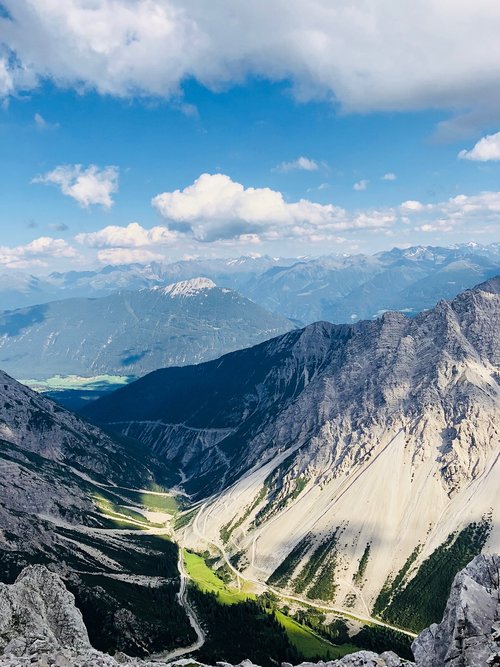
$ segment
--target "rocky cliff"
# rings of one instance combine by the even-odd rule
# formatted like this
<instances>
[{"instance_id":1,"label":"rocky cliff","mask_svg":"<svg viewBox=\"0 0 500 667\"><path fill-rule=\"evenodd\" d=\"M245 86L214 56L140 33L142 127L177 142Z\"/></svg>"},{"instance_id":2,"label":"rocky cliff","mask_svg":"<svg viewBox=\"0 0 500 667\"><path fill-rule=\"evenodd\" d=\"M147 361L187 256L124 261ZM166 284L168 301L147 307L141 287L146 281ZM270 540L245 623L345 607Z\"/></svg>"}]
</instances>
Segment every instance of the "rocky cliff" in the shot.
<instances>
[{"instance_id":1,"label":"rocky cliff","mask_svg":"<svg viewBox=\"0 0 500 667\"><path fill-rule=\"evenodd\" d=\"M89 667L93 664L114 667L122 663L140 667L156 666L161 667L162 663L129 658L121 653L114 657L92 650L80 612L75 608L73 596L67 591L59 577L42 566L32 566L25 569L12 586L0 585L0 667L26 667L33 665L63 667ZM500 556L478 556L456 576L442 622L424 631L414 642L415 667L485 667L500 664L500 589L499 582ZM379 655L363 650L333 662L319 663L322 667L397 667L407 663L390 651ZM252 663L247 661L241 664L250 667ZM304 667L313 663L303 663Z\"/></svg>"}]
</instances>

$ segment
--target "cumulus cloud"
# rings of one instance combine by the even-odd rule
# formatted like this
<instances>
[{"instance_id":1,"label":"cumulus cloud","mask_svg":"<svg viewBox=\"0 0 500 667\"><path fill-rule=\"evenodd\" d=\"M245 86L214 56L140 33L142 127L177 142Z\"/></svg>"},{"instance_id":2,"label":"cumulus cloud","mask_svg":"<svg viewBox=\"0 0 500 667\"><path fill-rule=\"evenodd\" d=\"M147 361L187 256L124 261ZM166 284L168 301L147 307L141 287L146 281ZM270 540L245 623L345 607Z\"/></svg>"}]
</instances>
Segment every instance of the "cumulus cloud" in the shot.
<instances>
[{"instance_id":1,"label":"cumulus cloud","mask_svg":"<svg viewBox=\"0 0 500 667\"><path fill-rule=\"evenodd\" d=\"M164 259L164 256L160 253L145 249L127 248L106 248L97 252L97 257L100 262L104 264L115 265L138 263L147 263Z\"/></svg>"},{"instance_id":2,"label":"cumulus cloud","mask_svg":"<svg viewBox=\"0 0 500 667\"><path fill-rule=\"evenodd\" d=\"M464 159L483 162L500 160L500 132L485 136L479 140L471 150L463 150L459 152L458 157Z\"/></svg>"},{"instance_id":3,"label":"cumulus cloud","mask_svg":"<svg viewBox=\"0 0 500 667\"><path fill-rule=\"evenodd\" d=\"M448 0L425 0L412 4L389 0L334 3L329 0L257 0L239 5L236 13L229 0L214 0L210 4L188 0L64 0L2 0L7 13L0 20L4 52L0 52L0 93L7 94L36 87L41 80L49 79L59 86L122 96L178 96L183 81L189 77L215 90L254 75L291 83L297 100L326 99L346 110L357 112L438 108L480 117L500 111L500 4L495 0L480 0L478 4Z\"/></svg>"},{"instance_id":4,"label":"cumulus cloud","mask_svg":"<svg viewBox=\"0 0 500 667\"><path fill-rule=\"evenodd\" d=\"M500 220L500 191L484 191L474 195L460 194L442 202L425 204L417 201L409 200L400 205L399 209L402 214L401 222L405 224L413 224L415 231L427 233L434 232L442 232L447 233L461 230L470 233L473 229L477 234L481 230L491 232L498 227Z\"/></svg>"},{"instance_id":5,"label":"cumulus cloud","mask_svg":"<svg viewBox=\"0 0 500 667\"><path fill-rule=\"evenodd\" d=\"M460 219L468 219L495 220L498 222L500 214L500 192L496 191L484 191L474 195L469 195L461 194L451 198L444 203L436 205L435 208L444 212L451 218Z\"/></svg>"},{"instance_id":6,"label":"cumulus cloud","mask_svg":"<svg viewBox=\"0 0 500 667\"><path fill-rule=\"evenodd\" d=\"M418 212L424 209L424 205L420 202L416 200L407 200L400 205L400 209L405 213L414 212Z\"/></svg>"},{"instance_id":7,"label":"cumulus cloud","mask_svg":"<svg viewBox=\"0 0 500 667\"><path fill-rule=\"evenodd\" d=\"M322 231L379 228L391 225L394 220L394 215L373 211L350 214L343 208L330 204L324 205L305 199L290 203L286 202L281 192L266 188L246 188L226 175L204 173L185 189L162 193L153 198L152 205L168 222L170 228L183 233L189 233L198 241L210 242L215 240L235 238L250 234L260 234L269 239L276 235L281 238L298 236Z\"/></svg>"},{"instance_id":8,"label":"cumulus cloud","mask_svg":"<svg viewBox=\"0 0 500 667\"><path fill-rule=\"evenodd\" d=\"M354 190L359 191L363 191L367 189L369 182L367 179L363 179L359 181L355 183L354 182L353 188Z\"/></svg>"},{"instance_id":9,"label":"cumulus cloud","mask_svg":"<svg viewBox=\"0 0 500 667\"><path fill-rule=\"evenodd\" d=\"M388 181L393 181L397 179L397 177L395 173L391 172L386 172L381 178L381 180Z\"/></svg>"},{"instance_id":10,"label":"cumulus cloud","mask_svg":"<svg viewBox=\"0 0 500 667\"><path fill-rule=\"evenodd\" d=\"M75 238L77 242L92 248L143 248L149 246L170 244L176 240L177 234L163 226L156 226L150 229L146 229L136 222L132 222L126 226L120 226L110 225L96 232L78 234Z\"/></svg>"},{"instance_id":11,"label":"cumulus cloud","mask_svg":"<svg viewBox=\"0 0 500 667\"><path fill-rule=\"evenodd\" d=\"M74 258L77 254L74 248L69 245L65 240L48 237L40 237L27 244L13 247L5 246L0 246L0 263L7 268L26 268L32 266L46 266L48 261L55 258L62 259Z\"/></svg>"},{"instance_id":12,"label":"cumulus cloud","mask_svg":"<svg viewBox=\"0 0 500 667\"><path fill-rule=\"evenodd\" d=\"M275 167L275 171L284 172L284 173L295 170L312 171L316 171L320 168L318 164L315 160L302 156L301 156L295 160L288 162L283 162Z\"/></svg>"},{"instance_id":13,"label":"cumulus cloud","mask_svg":"<svg viewBox=\"0 0 500 667\"><path fill-rule=\"evenodd\" d=\"M36 177L32 182L42 184L53 184L59 187L63 194L73 198L81 207L86 208L92 205L100 205L108 210L114 204L112 196L118 189L119 172L117 167L110 166L100 169L95 165L91 165L85 169L79 164L75 165L62 165L47 173Z\"/></svg>"}]
</instances>

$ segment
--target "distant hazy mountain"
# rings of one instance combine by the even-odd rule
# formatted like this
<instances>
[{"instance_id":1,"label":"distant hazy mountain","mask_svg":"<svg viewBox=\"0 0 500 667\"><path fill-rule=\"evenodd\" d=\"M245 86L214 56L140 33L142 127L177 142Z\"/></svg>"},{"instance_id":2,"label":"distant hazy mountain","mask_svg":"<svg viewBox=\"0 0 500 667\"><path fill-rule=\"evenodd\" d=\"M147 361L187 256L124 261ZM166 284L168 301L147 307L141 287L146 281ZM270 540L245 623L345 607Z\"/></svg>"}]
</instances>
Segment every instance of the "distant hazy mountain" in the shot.
<instances>
[{"instance_id":1,"label":"distant hazy mountain","mask_svg":"<svg viewBox=\"0 0 500 667\"><path fill-rule=\"evenodd\" d=\"M88 298L105 296L120 290L134 290L166 285L203 276L211 279L221 286L237 290L251 279L276 265L280 266L293 264L296 260L274 259L263 255L263 257L243 257L231 259L196 260L184 260L169 264L154 262L148 265L134 264L111 266L106 266L98 270L59 272L54 272L43 278L18 272L6 273L0 276L0 311L41 304L49 301L80 297Z\"/></svg>"},{"instance_id":2,"label":"distant hazy mountain","mask_svg":"<svg viewBox=\"0 0 500 667\"><path fill-rule=\"evenodd\" d=\"M227 288L218 288L210 279L198 278L161 287L146 288L138 291L122 291L97 299L67 299L0 314L0 367L20 379L45 378L58 374L92 376L103 374L139 376L161 367L191 364L218 357L226 352L256 344L292 329L293 325L283 317L270 313L246 298Z\"/></svg>"},{"instance_id":3,"label":"distant hazy mountain","mask_svg":"<svg viewBox=\"0 0 500 667\"><path fill-rule=\"evenodd\" d=\"M451 248L415 247L404 250L396 249L371 256L361 255L342 257L328 257L298 262L291 266L273 267L244 286L241 291L264 307L304 323L322 320L338 323L351 322L374 317L387 310L400 310L412 315L431 307L439 300L452 298L461 292L497 274L500 270L500 244L485 246L470 244Z\"/></svg>"},{"instance_id":4,"label":"distant hazy mountain","mask_svg":"<svg viewBox=\"0 0 500 667\"><path fill-rule=\"evenodd\" d=\"M0 275L0 310L23 307L45 302L57 298L58 288L50 284L46 279L42 279L35 276L16 271L10 271Z\"/></svg>"},{"instance_id":5,"label":"distant hazy mountain","mask_svg":"<svg viewBox=\"0 0 500 667\"><path fill-rule=\"evenodd\" d=\"M158 456L183 472L185 490L207 500L186 537L187 543L199 549L215 543L250 579L265 580L311 599L329 600L365 613L369 608L409 627L421 627L437 613L428 611L440 596L443 605L453 574L475 551L500 548L500 485L500 277L495 278L413 318L394 312L349 326L320 322L203 365L159 370L87 407L85 414L150 446ZM418 617L407 612L413 599L423 611Z\"/></svg>"},{"instance_id":6,"label":"distant hazy mountain","mask_svg":"<svg viewBox=\"0 0 500 667\"><path fill-rule=\"evenodd\" d=\"M440 299L450 299L460 292L497 274L500 269L500 244L482 245L471 243L447 248L419 246L403 250L397 249L372 255L329 256L313 259L299 259L260 257L241 257L236 259L186 260L168 264L154 262L148 265L107 266L97 271L72 271L64 273L53 273L43 279L16 273L0 276L0 310L12 309L72 297L102 297L119 290L135 290L154 287L203 276L214 281L218 286L237 290L266 309L305 324L320 320L342 323L374 317L386 310L400 310L413 314L430 307Z\"/></svg>"}]
</instances>

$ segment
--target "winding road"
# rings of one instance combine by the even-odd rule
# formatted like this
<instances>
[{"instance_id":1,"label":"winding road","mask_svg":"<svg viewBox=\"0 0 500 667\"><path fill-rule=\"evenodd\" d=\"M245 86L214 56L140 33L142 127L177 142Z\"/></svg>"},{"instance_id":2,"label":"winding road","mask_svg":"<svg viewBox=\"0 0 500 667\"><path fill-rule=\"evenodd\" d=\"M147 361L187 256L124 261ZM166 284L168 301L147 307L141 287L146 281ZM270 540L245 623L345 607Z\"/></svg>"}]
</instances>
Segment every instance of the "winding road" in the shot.
<instances>
[{"instance_id":1,"label":"winding road","mask_svg":"<svg viewBox=\"0 0 500 667\"><path fill-rule=\"evenodd\" d=\"M205 642L206 635L198 620L195 612L189 602L187 594L187 581L188 577L184 567L183 552L183 548L182 544L178 544L179 553L178 562L178 567L180 578L180 587L177 596L179 604L183 607L191 625L197 636L196 642L186 647L180 647L169 652L155 655L152 659L156 661L167 662L171 662L200 649Z\"/></svg>"},{"instance_id":2,"label":"winding road","mask_svg":"<svg viewBox=\"0 0 500 667\"><path fill-rule=\"evenodd\" d=\"M206 544L213 547L219 551L228 568L233 572L240 588L240 580L257 585L262 589L272 593L283 600L294 601L309 607L324 611L329 611L348 618L397 631L415 639L416 634L367 615L363 616L353 612L349 609L327 605L319 604L298 596L291 595L273 587L262 581L247 577L234 567L230 561L222 544L211 541L199 530L199 521L210 502L212 498L200 505L192 523L193 530ZM149 659L154 661L166 663L175 661L200 649L205 643L206 635L188 598L187 587L188 575L185 569L183 556L184 546L182 540L178 542L178 559L177 564L180 581L179 590L177 594L178 603L182 606L196 635L196 641L186 647L179 647L171 651L156 654ZM150 532L166 532L161 529L153 528ZM172 495L168 493L156 492L155 495ZM208 516L204 515L205 522ZM129 517L123 517L130 521Z\"/></svg>"}]
</instances>

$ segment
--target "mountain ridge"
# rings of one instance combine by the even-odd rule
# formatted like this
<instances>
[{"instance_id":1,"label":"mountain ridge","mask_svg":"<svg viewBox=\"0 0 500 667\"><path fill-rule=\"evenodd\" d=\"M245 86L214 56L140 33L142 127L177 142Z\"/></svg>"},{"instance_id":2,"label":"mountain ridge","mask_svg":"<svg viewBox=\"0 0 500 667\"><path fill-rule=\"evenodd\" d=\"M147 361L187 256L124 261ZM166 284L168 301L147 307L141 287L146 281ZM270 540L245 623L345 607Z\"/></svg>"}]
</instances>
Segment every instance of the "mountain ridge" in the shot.
<instances>
[{"instance_id":1,"label":"mountain ridge","mask_svg":"<svg viewBox=\"0 0 500 667\"><path fill-rule=\"evenodd\" d=\"M386 310L402 310L413 314L430 307L440 298L450 299L463 290L499 272L500 262L499 244L482 245L471 243L447 247L417 246L404 249L396 248L371 255L328 255L319 257L277 258L265 256L230 259L199 259L183 260L169 264L156 262L146 265L137 264L108 266L96 270L55 272L44 278L14 273L2 275L0 294L0 309L11 309L39 304L59 298L78 297L101 297L121 289L137 290L203 276L221 286L235 290L265 308L304 325L322 319L337 322L347 322L371 318Z\"/></svg>"},{"instance_id":2,"label":"mountain ridge","mask_svg":"<svg viewBox=\"0 0 500 667\"><path fill-rule=\"evenodd\" d=\"M20 379L45 379L57 375L95 376L100 374L138 376L160 367L197 363L218 356L222 353L261 341L293 328L289 321L271 313L231 290L218 287L207 278L198 278L162 287L145 288L139 291L119 291L109 296L92 299L69 299L0 314L0 366Z\"/></svg>"}]
</instances>

